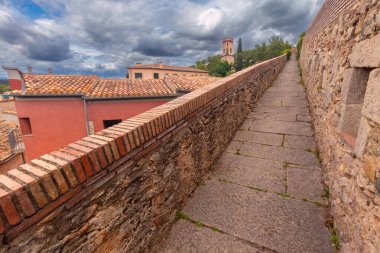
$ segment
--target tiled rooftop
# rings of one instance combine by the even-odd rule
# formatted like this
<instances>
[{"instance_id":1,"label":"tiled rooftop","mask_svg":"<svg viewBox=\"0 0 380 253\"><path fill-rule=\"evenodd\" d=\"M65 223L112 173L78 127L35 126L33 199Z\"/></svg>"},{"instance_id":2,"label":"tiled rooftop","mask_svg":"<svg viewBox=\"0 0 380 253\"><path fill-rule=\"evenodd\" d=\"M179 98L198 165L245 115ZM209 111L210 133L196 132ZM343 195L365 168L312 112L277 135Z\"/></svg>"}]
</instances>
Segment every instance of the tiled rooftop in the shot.
<instances>
[{"instance_id":1,"label":"tiled rooftop","mask_svg":"<svg viewBox=\"0 0 380 253\"><path fill-rule=\"evenodd\" d=\"M25 94L82 94L88 94L92 89L94 85L99 79L99 77L92 75L51 75L29 74L24 74L24 78L27 89Z\"/></svg>"},{"instance_id":2,"label":"tiled rooftop","mask_svg":"<svg viewBox=\"0 0 380 253\"><path fill-rule=\"evenodd\" d=\"M147 64L145 65L141 65L131 66L127 68L130 69L161 69L177 71L191 72L202 73L208 73L207 71L189 67L175 66L168 65L162 64Z\"/></svg>"},{"instance_id":3,"label":"tiled rooftop","mask_svg":"<svg viewBox=\"0 0 380 253\"><path fill-rule=\"evenodd\" d=\"M124 79L100 79L96 85L91 93L91 97L127 97L150 96L156 96L173 95L173 91L169 89L164 80L160 80Z\"/></svg>"},{"instance_id":4,"label":"tiled rooftop","mask_svg":"<svg viewBox=\"0 0 380 253\"><path fill-rule=\"evenodd\" d=\"M157 96L161 96L176 95L176 90L194 90L220 79L215 77L203 76L166 75L164 79L154 79L146 80L144 79L100 78L94 75L54 75L24 74L26 92L17 91L13 91L12 94L31 95L83 95L92 98L130 97Z\"/></svg>"},{"instance_id":5,"label":"tiled rooftop","mask_svg":"<svg viewBox=\"0 0 380 253\"><path fill-rule=\"evenodd\" d=\"M220 79L221 78L206 76L189 76L171 75L167 75L165 78L166 83L174 90L178 89L183 90L194 90L200 87L204 86Z\"/></svg>"}]
</instances>

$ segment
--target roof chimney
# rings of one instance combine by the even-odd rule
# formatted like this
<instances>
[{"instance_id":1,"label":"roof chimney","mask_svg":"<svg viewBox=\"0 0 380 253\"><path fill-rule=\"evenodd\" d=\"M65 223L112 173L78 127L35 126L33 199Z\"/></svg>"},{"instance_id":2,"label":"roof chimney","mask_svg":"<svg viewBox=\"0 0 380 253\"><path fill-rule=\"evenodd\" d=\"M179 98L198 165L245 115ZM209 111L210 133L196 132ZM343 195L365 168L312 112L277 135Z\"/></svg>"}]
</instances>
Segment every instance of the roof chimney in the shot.
<instances>
[{"instance_id":1,"label":"roof chimney","mask_svg":"<svg viewBox=\"0 0 380 253\"><path fill-rule=\"evenodd\" d=\"M52 74L53 73L53 69L52 68L48 68L48 74Z\"/></svg>"},{"instance_id":2,"label":"roof chimney","mask_svg":"<svg viewBox=\"0 0 380 253\"><path fill-rule=\"evenodd\" d=\"M28 73L31 74L33 73L32 68L32 66L27 66Z\"/></svg>"},{"instance_id":3,"label":"roof chimney","mask_svg":"<svg viewBox=\"0 0 380 253\"><path fill-rule=\"evenodd\" d=\"M2 68L6 71L8 75L8 79L10 84L10 89L13 90L25 90L25 86L23 74L19 69L11 67L5 66L3 64Z\"/></svg>"},{"instance_id":4,"label":"roof chimney","mask_svg":"<svg viewBox=\"0 0 380 253\"><path fill-rule=\"evenodd\" d=\"M164 62L160 61L159 66L161 68L163 68L163 63Z\"/></svg>"},{"instance_id":5,"label":"roof chimney","mask_svg":"<svg viewBox=\"0 0 380 253\"><path fill-rule=\"evenodd\" d=\"M142 64L140 63L136 63L135 67L136 66L141 66Z\"/></svg>"}]
</instances>

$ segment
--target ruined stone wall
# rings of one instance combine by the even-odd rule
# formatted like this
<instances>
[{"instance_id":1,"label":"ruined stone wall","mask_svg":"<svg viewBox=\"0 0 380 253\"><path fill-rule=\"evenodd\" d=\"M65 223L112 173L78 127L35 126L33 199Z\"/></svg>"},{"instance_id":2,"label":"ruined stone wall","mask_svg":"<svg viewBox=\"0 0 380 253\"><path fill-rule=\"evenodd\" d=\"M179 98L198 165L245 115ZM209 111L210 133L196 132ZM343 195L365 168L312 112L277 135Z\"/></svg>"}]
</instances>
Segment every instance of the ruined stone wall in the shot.
<instances>
[{"instance_id":1,"label":"ruined stone wall","mask_svg":"<svg viewBox=\"0 0 380 253\"><path fill-rule=\"evenodd\" d=\"M353 1L327 0L307 32L303 45L300 63L314 121L316 137L319 145L325 169L325 180L330 189L330 196L331 212L335 220L335 225L339 234L342 252L379 252L380 248L380 71L380 0L359 0Z\"/></svg>"},{"instance_id":2,"label":"ruined stone wall","mask_svg":"<svg viewBox=\"0 0 380 253\"><path fill-rule=\"evenodd\" d=\"M199 183L228 144L259 96L266 90L285 64L286 56L281 56L272 60L258 64L125 121L112 127L80 140L61 149L33 160L29 163L0 176L0 229L2 240L0 252L148 252L164 237L175 219L176 210L180 209Z\"/></svg>"}]
</instances>

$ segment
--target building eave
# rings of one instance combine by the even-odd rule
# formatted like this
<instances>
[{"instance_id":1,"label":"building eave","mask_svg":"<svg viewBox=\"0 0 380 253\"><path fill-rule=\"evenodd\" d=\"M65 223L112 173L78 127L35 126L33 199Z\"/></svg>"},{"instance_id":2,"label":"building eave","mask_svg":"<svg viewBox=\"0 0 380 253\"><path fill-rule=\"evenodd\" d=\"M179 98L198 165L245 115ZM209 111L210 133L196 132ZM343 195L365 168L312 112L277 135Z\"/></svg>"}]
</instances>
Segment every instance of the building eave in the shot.
<instances>
[{"instance_id":1,"label":"building eave","mask_svg":"<svg viewBox=\"0 0 380 253\"><path fill-rule=\"evenodd\" d=\"M11 94L9 95L18 99L42 99L47 98L45 99L52 98L81 98L90 101L94 100L98 101L103 100L143 100L150 99L148 100L157 99L173 99L179 96L176 94L172 95L168 95L146 96L135 96L105 97L89 97L82 94L59 94L55 95L51 94Z\"/></svg>"},{"instance_id":2,"label":"building eave","mask_svg":"<svg viewBox=\"0 0 380 253\"><path fill-rule=\"evenodd\" d=\"M128 67L128 69L139 70L148 70L146 69L155 70L165 70L178 72L182 72L197 73L201 73L206 74L210 73L207 71L199 70L181 70L168 68L162 67L164 68L154 67L142 67L135 66L131 67Z\"/></svg>"}]
</instances>

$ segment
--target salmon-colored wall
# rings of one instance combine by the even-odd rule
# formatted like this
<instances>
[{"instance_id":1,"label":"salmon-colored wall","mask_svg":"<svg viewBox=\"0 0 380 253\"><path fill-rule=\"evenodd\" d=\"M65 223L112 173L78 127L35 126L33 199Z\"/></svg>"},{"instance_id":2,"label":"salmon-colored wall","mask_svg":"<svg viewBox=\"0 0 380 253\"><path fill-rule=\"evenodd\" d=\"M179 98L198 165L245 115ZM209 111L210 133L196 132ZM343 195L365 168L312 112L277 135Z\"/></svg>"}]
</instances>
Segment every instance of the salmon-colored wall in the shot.
<instances>
[{"instance_id":1,"label":"salmon-colored wall","mask_svg":"<svg viewBox=\"0 0 380 253\"><path fill-rule=\"evenodd\" d=\"M82 99L69 99L59 100L45 99L43 100L16 100L15 103L19 119L20 118L29 118L32 131L32 135L23 135L23 139L25 144L27 160L29 161L40 156L65 146L87 135L85 120L85 116Z\"/></svg>"},{"instance_id":2,"label":"salmon-colored wall","mask_svg":"<svg viewBox=\"0 0 380 253\"><path fill-rule=\"evenodd\" d=\"M171 100L169 99L164 99L160 100L156 100L148 101L149 100L141 101L112 101L108 100L102 101L88 101L87 104L89 121L93 121L94 127L95 132L102 130L104 127L103 120L109 120L120 119L125 120L150 109L156 107Z\"/></svg>"},{"instance_id":3,"label":"salmon-colored wall","mask_svg":"<svg viewBox=\"0 0 380 253\"><path fill-rule=\"evenodd\" d=\"M40 156L63 147L80 139L87 135L85 116L82 99L65 99L59 100L48 99L34 100L16 100L16 107L19 118L29 118L32 131L32 135L23 135L23 139L26 147L26 160L29 161ZM95 132L104 129L103 120L109 120L120 119L125 120L150 109L170 101L170 99L159 99L161 100L125 101L110 100L98 101L86 101L89 121L93 121Z\"/></svg>"}]
</instances>

